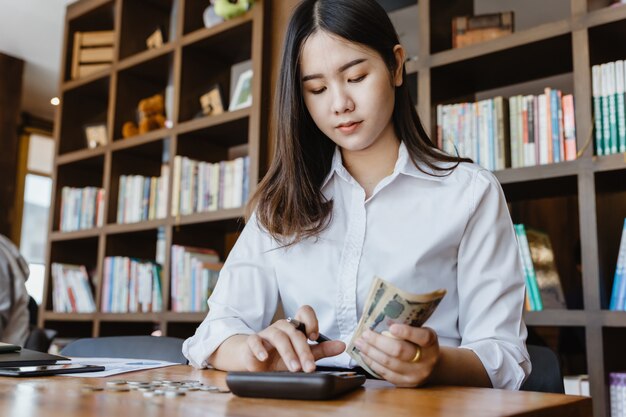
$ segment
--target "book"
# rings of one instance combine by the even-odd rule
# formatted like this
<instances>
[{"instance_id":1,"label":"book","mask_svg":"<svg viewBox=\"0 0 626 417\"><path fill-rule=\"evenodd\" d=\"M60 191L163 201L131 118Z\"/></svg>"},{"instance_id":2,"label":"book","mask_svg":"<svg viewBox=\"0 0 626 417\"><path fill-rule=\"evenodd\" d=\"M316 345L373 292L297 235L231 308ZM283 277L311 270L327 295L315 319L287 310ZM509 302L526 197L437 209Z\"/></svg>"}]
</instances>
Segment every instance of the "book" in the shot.
<instances>
[{"instance_id":1,"label":"book","mask_svg":"<svg viewBox=\"0 0 626 417\"><path fill-rule=\"evenodd\" d=\"M542 303L544 309L563 309L567 308L559 275L556 266L554 254L549 235L541 231L530 228L525 231L535 272L535 276L539 293Z\"/></svg>"},{"instance_id":2,"label":"book","mask_svg":"<svg viewBox=\"0 0 626 417\"><path fill-rule=\"evenodd\" d=\"M506 12L495 13L472 16L460 16L452 18L452 43L453 48L458 48L498 38L512 33L514 29L514 14L511 10Z\"/></svg>"},{"instance_id":3,"label":"book","mask_svg":"<svg viewBox=\"0 0 626 417\"><path fill-rule=\"evenodd\" d=\"M96 307L92 288L86 267L82 265L76 265L56 263L52 263L51 268L51 272L53 287L53 311L57 312L78 313L90 313L95 311Z\"/></svg>"},{"instance_id":4,"label":"book","mask_svg":"<svg viewBox=\"0 0 626 417\"><path fill-rule=\"evenodd\" d=\"M621 236L617 259L612 291L609 307L610 310L626 310L626 218L625 218Z\"/></svg>"},{"instance_id":5,"label":"book","mask_svg":"<svg viewBox=\"0 0 626 417\"><path fill-rule=\"evenodd\" d=\"M529 242L527 238L525 227L523 224L515 224L514 226L518 241L518 245L525 275L525 279L530 309L532 311L539 311L543 310L543 303L539 292L538 283L530 250Z\"/></svg>"},{"instance_id":6,"label":"book","mask_svg":"<svg viewBox=\"0 0 626 417\"><path fill-rule=\"evenodd\" d=\"M615 75L616 99L617 133L618 131L617 151L621 153L626 152L626 106L625 99L626 87L625 60L620 60L615 62Z\"/></svg>"},{"instance_id":7,"label":"book","mask_svg":"<svg viewBox=\"0 0 626 417\"><path fill-rule=\"evenodd\" d=\"M594 65L592 68L592 89L593 103L594 125L594 131L596 155L600 156L604 155L603 132L602 98L602 93L601 82L602 78L601 73L601 69L599 65Z\"/></svg>"}]
</instances>

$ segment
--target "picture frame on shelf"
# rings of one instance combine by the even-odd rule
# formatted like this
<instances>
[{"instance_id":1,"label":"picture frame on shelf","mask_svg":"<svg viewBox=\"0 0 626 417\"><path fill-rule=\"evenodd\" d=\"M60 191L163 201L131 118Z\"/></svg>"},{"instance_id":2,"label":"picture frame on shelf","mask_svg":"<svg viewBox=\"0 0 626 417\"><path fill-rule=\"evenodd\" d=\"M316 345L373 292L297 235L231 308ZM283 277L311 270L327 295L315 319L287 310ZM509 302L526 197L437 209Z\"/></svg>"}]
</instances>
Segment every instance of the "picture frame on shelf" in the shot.
<instances>
[{"instance_id":1,"label":"picture frame on shelf","mask_svg":"<svg viewBox=\"0 0 626 417\"><path fill-rule=\"evenodd\" d=\"M105 123L91 123L83 126L83 129L86 141L87 147L91 149L101 146L107 145L107 128Z\"/></svg>"},{"instance_id":2,"label":"picture frame on shelf","mask_svg":"<svg viewBox=\"0 0 626 417\"><path fill-rule=\"evenodd\" d=\"M208 92L200 96L199 100L201 107L201 116L210 116L222 114L224 111L224 101L222 91L219 84L215 84Z\"/></svg>"},{"instance_id":3,"label":"picture frame on shelf","mask_svg":"<svg viewBox=\"0 0 626 417\"><path fill-rule=\"evenodd\" d=\"M251 106L252 102L252 81L253 73L252 69L248 69L240 74L240 76L238 77L236 86L230 100L229 111L237 110Z\"/></svg>"}]
</instances>

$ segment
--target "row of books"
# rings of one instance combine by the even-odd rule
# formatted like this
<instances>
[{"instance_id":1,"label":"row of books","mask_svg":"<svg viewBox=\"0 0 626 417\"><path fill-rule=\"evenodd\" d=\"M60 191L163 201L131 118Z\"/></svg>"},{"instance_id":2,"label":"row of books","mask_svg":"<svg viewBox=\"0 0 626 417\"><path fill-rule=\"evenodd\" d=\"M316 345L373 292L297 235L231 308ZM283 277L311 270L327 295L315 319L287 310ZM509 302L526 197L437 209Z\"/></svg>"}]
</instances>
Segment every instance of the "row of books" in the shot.
<instances>
[{"instance_id":1,"label":"row of books","mask_svg":"<svg viewBox=\"0 0 626 417\"><path fill-rule=\"evenodd\" d=\"M592 66L592 87L596 155L606 155L626 152L626 106L625 102L626 84L626 61L621 60Z\"/></svg>"},{"instance_id":2,"label":"row of books","mask_svg":"<svg viewBox=\"0 0 626 417\"><path fill-rule=\"evenodd\" d=\"M95 311L96 305L94 300L92 288L86 268L81 265L75 265L56 263L51 264L51 273L53 285L52 303L54 312L71 313L90 313Z\"/></svg>"},{"instance_id":3,"label":"row of books","mask_svg":"<svg viewBox=\"0 0 626 417\"><path fill-rule=\"evenodd\" d=\"M151 261L116 256L105 258L104 267L101 309L102 312L120 313L135 312L159 312L163 309L161 285L161 265Z\"/></svg>"},{"instance_id":4,"label":"row of books","mask_svg":"<svg viewBox=\"0 0 626 417\"><path fill-rule=\"evenodd\" d=\"M105 193L104 189L95 187L75 188L66 186L62 188L60 212L60 230L68 232L92 228L102 226L104 218L104 197Z\"/></svg>"},{"instance_id":5,"label":"row of books","mask_svg":"<svg viewBox=\"0 0 626 417\"><path fill-rule=\"evenodd\" d=\"M566 303L555 262L554 255L549 236L545 233L532 229L528 229L522 224L514 225L525 275L526 291L525 310L530 311L539 311L545 309L566 309Z\"/></svg>"},{"instance_id":6,"label":"row of books","mask_svg":"<svg viewBox=\"0 0 626 417\"><path fill-rule=\"evenodd\" d=\"M587 374L578 375L566 376L563 378L564 384L564 390L566 395L590 396L590 391L589 378Z\"/></svg>"},{"instance_id":7,"label":"row of books","mask_svg":"<svg viewBox=\"0 0 626 417\"><path fill-rule=\"evenodd\" d=\"M616 265L612 290L609 307L610 310L615 310L626 311L626 217L624 221Z\"/></svg>"},{"instance_id":8,"label":"row of books","mask_svg":"<svg viewBox=\"0 0 626 417\"><path fill-rule=\"evenodd\" d=\"M161 169L161 177L146 177L139 175L121 175L119 179L117 217L117 223L131 223L162 218L165 218L167 213L167 196L169 176L169 166L164 164Z\"/></svg>"},{"instance_id":9,"label":"row of books","mask_svg":"<svg viewBox=\"0 0 626 417\"><path fill-rule=\"evenodd\" d=\"M176 245L172 245L171 253L172 259L171 282L171 309L175 312L203 312L208 311L207 300L215 287L222 265L218 254L214 250Z\"/></svg>"},{"instance_id":10,"label":"row of books","mask_svg":"<svg viewBox=\"0 0 626 417\"><path fill-rule=\"evenodd\" d=\"M508 98L500 97L473 102L437 106L437 137L439 148L452 155L458 154L470 158L478 164L493 171L510 167L514 168L537 165L576 159L576 139L573 95L565 95L559 90L545 88L544 94L536 95L515 96Z\"/></svg>"},{"instance_id":11,"label":"row of books","mask_svg":"<svg viewBox=\"0 0 626 417\"><path fill-rule=\"evenodd\" d=\"M249 190L249 156L241 157L231 160L212 163L194 160L183 156L176 156L174 160L174 186L171 211L173 216L186 215L201 212L240 207L247 201Z\"/></svg>"},{"instance_id":12,"label":"row of books","mask_svg":"<svg viewBox=\"0 0 626 417\"><path fill-rule=\"evenodd\" d=\"M611 372L609 375L609 389L610 401L611 417L626 417L626 373L622 372Z\"/></svg>"}]
</instances>

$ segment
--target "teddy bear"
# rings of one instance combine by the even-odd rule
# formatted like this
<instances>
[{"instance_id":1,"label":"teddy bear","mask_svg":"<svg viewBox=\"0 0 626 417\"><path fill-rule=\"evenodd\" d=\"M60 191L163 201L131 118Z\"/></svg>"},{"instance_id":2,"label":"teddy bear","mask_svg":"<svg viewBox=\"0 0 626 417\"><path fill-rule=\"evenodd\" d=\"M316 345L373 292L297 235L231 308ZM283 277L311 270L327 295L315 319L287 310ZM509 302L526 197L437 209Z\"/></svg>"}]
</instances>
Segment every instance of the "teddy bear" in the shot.
<instances>
[{"instance_id":1,"label":"teddy bear","mask_svg":"<svg viewBox=\"0 0 626 417\"><path fill-rule=\"evenodd\" d=\"M164 98L162 94L155 94L157 95L142 99L138 105L138 125L131 121L124 123L122 130L122 134L123 138L126 138L165 127L165 123Z\"/></svg>"}]
</instances>

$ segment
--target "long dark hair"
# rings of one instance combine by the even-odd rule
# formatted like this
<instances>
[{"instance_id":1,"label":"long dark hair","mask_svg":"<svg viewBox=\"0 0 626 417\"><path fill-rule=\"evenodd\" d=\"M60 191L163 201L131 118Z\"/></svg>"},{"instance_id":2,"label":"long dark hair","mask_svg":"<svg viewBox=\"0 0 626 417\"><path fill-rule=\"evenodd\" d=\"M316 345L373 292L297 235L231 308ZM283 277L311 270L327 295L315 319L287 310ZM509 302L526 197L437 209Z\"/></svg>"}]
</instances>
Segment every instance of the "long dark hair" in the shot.
<instances>
[{"instance_id":1,"label":"long dark hair","mask_svg":"<svg viewBox=\"0 0 626 417\"><path fill-rule=\"evenodd\" d=\"M267 174L261 182L248 207L248 216L255 209L258 222L268 231L273 238L285 245L291 245L309 237L316 236L329 224L332 216L332 201L328 201L322 193L321 186L330 169L335 145L315 124L304 103L300 69L301 50L308 37L321 30L375 50L382 58L392 75L397 65L393 48L400 43L394 28L385 11L375 0L303 0L295 9L290 20L285 39L275 108L276 126L276 145L274 158ZM448 175L460 162L469 160L447 155L437 150L426 133L419 119L405 82L395 90L395 100L392 118L396 135L405 145L415 165L419 168L418 161L424 164L431 170L430 175ZM406 71L403 67L403 80L406 80ZM452 163L442 167L438 162Z\"/></svg>"}]
</instances>

